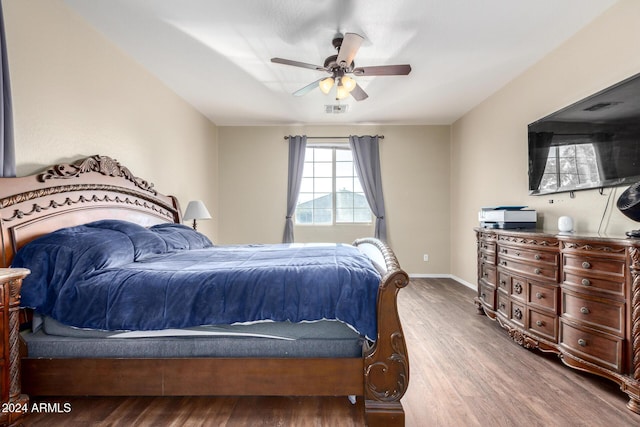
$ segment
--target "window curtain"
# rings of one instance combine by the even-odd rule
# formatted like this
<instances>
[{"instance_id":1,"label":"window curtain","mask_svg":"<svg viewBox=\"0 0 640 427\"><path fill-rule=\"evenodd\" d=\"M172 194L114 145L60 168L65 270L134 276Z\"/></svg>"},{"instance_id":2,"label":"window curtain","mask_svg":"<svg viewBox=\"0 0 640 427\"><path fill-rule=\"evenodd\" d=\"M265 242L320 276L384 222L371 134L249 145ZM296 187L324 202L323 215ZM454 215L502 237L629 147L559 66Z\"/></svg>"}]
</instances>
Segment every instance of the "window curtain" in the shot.
<instances>
[{"instance_id":1,"label":"window curtain","mask_svg":"<svg viewBox=\"0 0 640 427\"><path fill-rule=\"evenodd\" d=\"M382 187L379 148L379 140L378 136L350 136L349 141L350 147L353 153L354 163L357 172L368 203L373 213L376 217L375 232L375 237L386 242L387 230L385 216L385 208Z\"/></svg>"},{"instance_id":2,"label":"window curtain","mask_svg":"<svg viewBox=\"0 0 640 427\"><path fill-rule=\"evenodd\" d=\"M6 50L6 45L4 25L4 21L1 3L0 5L0 59L1 63L0 70L0 78L1 82L0 89L0 96L2 100L0 104L1 111L0 116L0 177L16 177L15 154L13 131L12 108L10 85L8 61Z\"/></svg>"},{"instance_id":3,"label":"window curtain","mask_svg":"<svg viewBox=\"0 0 640 427\"><path fill-rule=\"evenodd\" d=\"M303 171L307 138L306 135L289 136L288 176L287 197L287 202L285 226L283 239L283 243L294 243L293 218L299 194Z\"/></svg>"}]
</instances>

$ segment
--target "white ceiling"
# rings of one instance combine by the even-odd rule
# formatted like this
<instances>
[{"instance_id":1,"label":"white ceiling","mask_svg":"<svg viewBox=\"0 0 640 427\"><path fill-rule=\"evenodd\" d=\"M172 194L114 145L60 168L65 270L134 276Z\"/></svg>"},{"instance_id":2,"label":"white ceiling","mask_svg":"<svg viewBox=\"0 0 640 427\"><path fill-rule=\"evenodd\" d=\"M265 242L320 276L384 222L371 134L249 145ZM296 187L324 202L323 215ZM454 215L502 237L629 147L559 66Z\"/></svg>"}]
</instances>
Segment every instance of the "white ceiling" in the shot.
<instances>
[{"instance_id":1,"label":"white ceiling","mask_svg":"<svg viewBox=\"0 0 640 427\"><path fill-rule=\"evenodd\" d=\"M66 4L87 20L95 28L217 125L350 124L450 124L532 65L614 4L617 0L237 0L229 1L198 0L65 0ZM325 104L337 104L334 97L315 90L302 97L293 97L291 93L324 76L324 72L271 63L270 58L279 57L322 66L325 58L336 53L330 42L337 31L358 33L366 38L355 58L356 67L410 63L413 71L407 76L356 77L359 84L369 95L368 99L358 102L350 98L340 103L350 105L346 114L325 114Z\"/></svg>"}]
</instances>

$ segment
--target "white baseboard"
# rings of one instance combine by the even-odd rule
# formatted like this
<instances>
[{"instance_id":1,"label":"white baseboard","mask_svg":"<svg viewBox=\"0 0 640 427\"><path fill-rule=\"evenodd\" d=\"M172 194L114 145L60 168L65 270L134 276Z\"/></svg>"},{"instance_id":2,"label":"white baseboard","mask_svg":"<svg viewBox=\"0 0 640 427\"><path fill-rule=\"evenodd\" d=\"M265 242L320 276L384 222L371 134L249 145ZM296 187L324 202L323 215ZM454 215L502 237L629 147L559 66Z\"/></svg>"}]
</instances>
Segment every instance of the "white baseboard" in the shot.
<instances>
[{"instance_id":1,"label":"white baseboard","mask_svg":"<svg viewBox=\"0 0 640 427\"><path fill-rule=\"evenodd\" d=\"M454 280L459 283L475 291L477 290L477 285L466 281L456 276L449 274L409 274L409 278L448 278Z\"/></svg>"}]
</instances>

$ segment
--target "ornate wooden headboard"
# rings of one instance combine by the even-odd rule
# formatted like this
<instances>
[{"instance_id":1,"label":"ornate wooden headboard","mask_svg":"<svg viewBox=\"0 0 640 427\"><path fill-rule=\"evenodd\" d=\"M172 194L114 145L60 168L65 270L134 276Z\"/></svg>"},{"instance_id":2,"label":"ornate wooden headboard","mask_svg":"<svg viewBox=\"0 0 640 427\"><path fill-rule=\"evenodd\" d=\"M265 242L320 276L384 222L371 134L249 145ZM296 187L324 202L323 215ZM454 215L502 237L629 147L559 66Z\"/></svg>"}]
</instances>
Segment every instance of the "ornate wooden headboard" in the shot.
<instances>
[{"instance_id":1,"label":"ornate wooden headboard","mask_svg":"<svg viewBox=\"0 0 640 427\"><path fill-rule=\"evenodd\" d=\"M58 229L102 219L121 219L147 226L165 222L181 222L181 211L176 197L159 194L149 182L136 177L116 160L106 156L95 155L69 164L52 165L43 172L29 176L14 178L0 178L0 236L2 251L0 259L0 267L8 267L16 251L30 241L42 235Z\"/></svg>"}]
</instances>

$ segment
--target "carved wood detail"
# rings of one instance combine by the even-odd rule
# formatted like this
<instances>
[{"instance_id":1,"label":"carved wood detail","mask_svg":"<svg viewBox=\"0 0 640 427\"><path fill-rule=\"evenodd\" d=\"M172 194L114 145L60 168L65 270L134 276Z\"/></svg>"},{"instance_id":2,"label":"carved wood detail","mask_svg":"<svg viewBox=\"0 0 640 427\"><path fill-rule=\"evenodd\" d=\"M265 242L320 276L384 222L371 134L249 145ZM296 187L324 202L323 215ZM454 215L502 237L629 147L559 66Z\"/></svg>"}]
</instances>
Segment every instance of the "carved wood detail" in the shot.
<instances>
[{"instance_id":1,"label":"carved wood detail","mask_svg":"<svg viewBox=\"0 0 640 427\"><path fill-rule=\"evenodd\" d=\"M21 394L21 373L19 339L19 315L20 293L23 278L30 272L26 269L0 269L0 288L2 286L0 308L0 318L5 332L2 355L1 384L3 409L0 414L0 424L11 424L24 415L21 410L28 405L28 396Z\"/></svg>"},{"instance_id":2,"label":"carved wood detail","mask_svg":"<svg viewBox=\"0 0 640 427\"><path fill-rule=\"evenodd\" d=\"M626 248L613 248L609 246L596 244L580 244L573 242L563 242L564 248L569 249L589 251L599 251L609 253L624 253Z\"/></svg>"},{"instance_id":3,"label":"carved wood detail","mask_svg":"<svg viewBox=\"0 0 640 427\"><path fill-rule=\"evenodd\" d=\"M506 242L522 244L538 246L547 247L559 247L559 242L555 240L533 238L529 237L524 237L505 235L499 235L498 238L499 241Z\"/></svg>"},{"instance_id":4,"label":"carved wood detail","mask_svg":"<svg viewBox=\"0 0 640 427\"><path fill-rule=\"evenodd\" d=\"M107 156L94 155L69 164L62 164L54 165L45 172L38 175L38 180L42 182L52 179L64 179L77 178L81 175L88 172L97 172L103 175L115 177L122 177L130 181L141 189L149 192L154 195L158 195L152 184L143 179L134 176L128 168L121 165L117 160Z\"/></svg>"},{"instance_id":5,"label":"carved wood detail","mask_svg":"<svg viewBox=\"0 0 640 427\"><path fill-rule=\"evenodd\" d=\"M633 378L640 381L640 248L636 247L631 247L629 252L630 256L630 261L629 266L631 278L631 317L632 321L631 328L631 337L633 353L632 355L633 373Z\"/></svg>"},{"instance_id":6,"label":"carved wood detail","mask_svg":"<svg viewBox=\"0 0 640 427\"><path fill-rule=\"evenodd\" d=\"M508 323L504 322L500 316L496 316L496 319L501 327L506 330L514 342L523 347L529 349L535 349L539 348L539 341L528 335L524 333L519 329L513 326Z\"/></svg>"},{"instance_id":7,"label":"carved wood detail","mask_svg":"<svg viewBox=\"0 0 640 427\"><path fill-rule=\"evenodd\" d=\"M170 220L175 217L176 211L172 206L159 204L158 201L144 201L142 202L138 199L145 199L145 195L135 191L126 191L121 188L108 185L86 185L78 184L47 188L36 192L23 193L2 199L0 199L0 209L5 208L20 203L56 194L67 194L71 192L84 191L94 191L117 192L121 194L129 195L133 196L133 200L127 197L123 198L117 196L112 198L105 194L103 197L94 194L90 197L80 195L76 200L66 197L64 201L60 202L53 200L49 200L47 204L33 204L30 211L23 211L19 209L15 209L11 217L3 218L7 222L42 212L51 209L82 203L113 203L134 205L139 206L157 213L168 218Z\"/></svg>"},{"instance_id":8,"label":"carved wood detail","mask_svg":"<svg viewBox=\"0 0 640 427\"><path fill-rule=\"evenodd\" d=\"M374 345L365 352L364 364L365 388L365 399L382 402L399 402L407 389L409 381L409 362L405 339L397 310L397 292L409 284L409 277L405 272L399 269L398 261L388 247L378 240L374 239L360 239L353 243L357 246L364 243L368 243L377 247L384 257L387 271L381 282L378 294L378 319L382 316L387 319L387 323L378 325L378 336Z\"/></svg>"}]
</instances>

